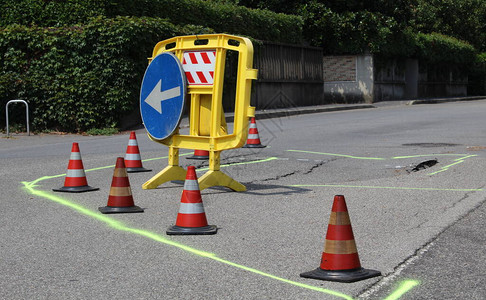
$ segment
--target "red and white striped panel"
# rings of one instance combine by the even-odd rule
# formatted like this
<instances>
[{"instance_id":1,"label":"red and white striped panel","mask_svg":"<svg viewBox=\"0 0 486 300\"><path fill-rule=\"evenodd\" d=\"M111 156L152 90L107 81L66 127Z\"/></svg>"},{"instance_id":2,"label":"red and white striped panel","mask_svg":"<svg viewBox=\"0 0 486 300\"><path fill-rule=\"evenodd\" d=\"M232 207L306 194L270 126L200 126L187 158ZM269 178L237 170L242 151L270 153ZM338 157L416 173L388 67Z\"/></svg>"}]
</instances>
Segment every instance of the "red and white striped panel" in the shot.
<instances>
[{"instance_id":1,"label":"red and white striped panel","mask_svg":"<svg viewBox=\"0 0 486 300\"><path fill-rule=\"evenodd\" d=\"M189 85L212 85L214 81L214 74L216 55L216 50L207 50L205 51L188 51L183 53L183 68Z\"/></svg>"}]
</instances>

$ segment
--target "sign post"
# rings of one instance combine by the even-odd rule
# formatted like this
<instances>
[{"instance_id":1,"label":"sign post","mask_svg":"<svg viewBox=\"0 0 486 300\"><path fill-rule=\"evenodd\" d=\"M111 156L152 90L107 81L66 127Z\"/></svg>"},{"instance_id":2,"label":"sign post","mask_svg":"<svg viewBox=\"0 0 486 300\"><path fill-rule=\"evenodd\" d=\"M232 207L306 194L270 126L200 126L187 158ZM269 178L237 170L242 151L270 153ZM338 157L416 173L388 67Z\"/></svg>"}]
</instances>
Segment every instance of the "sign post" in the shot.
<instances>
[{"instance_id":1,"label":"sign post","mask_svg":"<svg viewBox=\"0 0 486 300\"><path fill-rule=\"evenodd\" d=\"M214 34L210 35L188 36L177 37L160 42L156 45L144 78L140 100L142 117L150 137L153 141L169 146L168 166L144 184L142 189L154 189L165 182L173 180L185 180L185 170L179 166L179 149L196 149L209 151L209 171L199 178L199 185L201 190L213 186L224 186L236 191L245 191L246 187L220 170L220 155L221 151L240 147L244 145L248 134L248 118L254 115L254 107L250 107L251 81L257 78L257 70L252 68L253 60L253 45L249 39L225 34ZM173 102L184 104L184 100L173 100L180 97L184 99L183 84L169 82L168 76L160 74L154 70L160 70L163 74L167 65L159 63L166 54L172 57L177 57L182 64L182 72L188 83L187 92L190 96L190 124L189 135L180 135L177 129L169 130L157 130L161 127L166 128L168 123L173 125L166 114L165 108ZM222 100L225 64L227 51L234 51L238 53L238 63L235 100L234 124L233 133L227 133ZM178 127L181 112L175 109L167 108L169 114L179 113L176 127Z\"/></svg>"}]
</instances>

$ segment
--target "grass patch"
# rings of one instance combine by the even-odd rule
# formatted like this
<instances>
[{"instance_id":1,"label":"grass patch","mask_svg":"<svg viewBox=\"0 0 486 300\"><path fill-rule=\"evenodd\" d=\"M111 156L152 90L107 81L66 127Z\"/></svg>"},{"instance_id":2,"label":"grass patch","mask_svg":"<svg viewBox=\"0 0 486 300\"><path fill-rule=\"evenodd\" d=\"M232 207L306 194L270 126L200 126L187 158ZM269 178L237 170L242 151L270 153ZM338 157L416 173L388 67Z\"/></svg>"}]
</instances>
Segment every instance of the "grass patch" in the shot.
<instances>
[{"instance_id":1,"label":"grass patch","mask_svg":"<svg viewBox=\"0 0 486 300\"><path fill-rule=\"evenodd\" d=\"M113 135L119 133L119 130L116 128L100 128L102 129L97 128L93 128L86 131L86 135Z\"/></svg>"}]
</instances>

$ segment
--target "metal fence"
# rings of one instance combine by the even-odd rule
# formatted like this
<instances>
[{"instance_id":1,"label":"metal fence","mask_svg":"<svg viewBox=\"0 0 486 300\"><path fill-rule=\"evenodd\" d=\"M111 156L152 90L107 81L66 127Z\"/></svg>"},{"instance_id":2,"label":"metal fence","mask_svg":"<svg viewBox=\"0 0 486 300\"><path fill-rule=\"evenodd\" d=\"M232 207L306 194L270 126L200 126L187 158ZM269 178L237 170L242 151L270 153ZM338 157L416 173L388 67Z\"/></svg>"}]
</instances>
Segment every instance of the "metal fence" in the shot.
<instances>
[{"instance_id":1,"label":"metal fence","mask_svg":"<svg viewBox=\"0 0 486 300\"><path fill-rule=\"evenodd\" d=\"M264 109L281 108L290 108L300 106L320 105L324 103L322 49L318 48L265 42L262 44L254 44L255 51L253 68L258 69L258 79L252 83L252 95L251 104L260 110ZM225 74L225 89L223 99L223 104L226 111L230 111L234 110L234 93L237 56L228 52Z\"/></svg>"},{"instance_id":2,"label":"metal fence","mask_svg":"<svg viewBox=\"0 0 486 300\"><path fill-rule=\"evenodd\" d=\"M256 47L254 62L255 68L259 70L258 80L255 83L255 89L252 95L252 104L258 109L285 108L300 106L307 106L324 104L323 73L323 65L322 63L323 51L319 48L271 43L267 42Z\"/></svg>"}]
</instances>

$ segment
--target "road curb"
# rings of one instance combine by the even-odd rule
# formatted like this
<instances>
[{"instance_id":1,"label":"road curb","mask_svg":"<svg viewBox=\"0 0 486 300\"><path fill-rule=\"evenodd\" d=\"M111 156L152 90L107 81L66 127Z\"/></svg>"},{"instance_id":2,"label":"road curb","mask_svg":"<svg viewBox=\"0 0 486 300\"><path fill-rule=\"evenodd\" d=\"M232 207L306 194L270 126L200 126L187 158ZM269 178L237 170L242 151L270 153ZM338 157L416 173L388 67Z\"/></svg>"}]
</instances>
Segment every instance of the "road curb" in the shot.
<instances>
[{"instance_id":1,"label":"road curb","mask_svg":"<svg viewBox=\"0 0 486 300\"><path fill-rule=\"evenodd\" d=\"M422 99L412 100L407 103L407 105L429 104L435 104L451 102L467 101L480 100L486 100L486 96L473 96L475 97L470 97L450 98L442 98L426 99Z\"/></svg>"},{"instance_id":2,"label":"road curb","mask_svg":"<svg viewBox=\"0 0 486 300\"><path fill-rule=\"evenodd\" d=\"M463 101L486 100L486 96L474 96L470 97L443 98L421 99L411 100L407 102L403 101L395 101L379 102L372 104L365 104L361 103L357 104L332 104L320 106L307 106L277 109L263 110L256 110L255 115L256 119L261 120L266 119L286 117L308 114L327 112L352 110L359 109L368 109L383 106L383 103L392 103L396 102L396 105L438 104L442 103ZM234 119L234 113L225 113L225 119L227 123L233 123ZM180 127L185 128L189 127L186 115Z\"/></svg>"},{"instance_id":3,"label":"road curb","mask_svg":"<svg viewBox=\"0 0 486 300\"><path fill-rule=\"evenodd\" d=\"M288 117L296 115L317 113L339 111L361 109L376 108L376 106L369 104L353 104L351 105L334 105L323 107L317 107L315 106L284 109L266 110L256 111L255 114L256 119L260 120L265 119L285 117ZM233 122L234 118L234 114L227 114L226 117L226 122Z\"/></svg>"}]
</instances>

